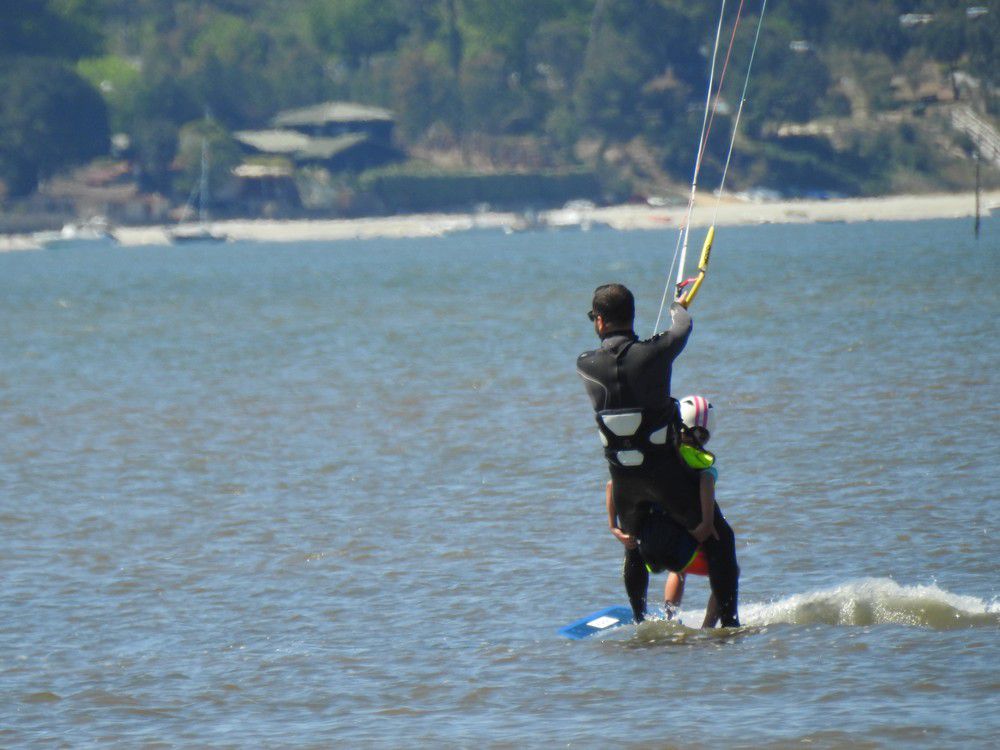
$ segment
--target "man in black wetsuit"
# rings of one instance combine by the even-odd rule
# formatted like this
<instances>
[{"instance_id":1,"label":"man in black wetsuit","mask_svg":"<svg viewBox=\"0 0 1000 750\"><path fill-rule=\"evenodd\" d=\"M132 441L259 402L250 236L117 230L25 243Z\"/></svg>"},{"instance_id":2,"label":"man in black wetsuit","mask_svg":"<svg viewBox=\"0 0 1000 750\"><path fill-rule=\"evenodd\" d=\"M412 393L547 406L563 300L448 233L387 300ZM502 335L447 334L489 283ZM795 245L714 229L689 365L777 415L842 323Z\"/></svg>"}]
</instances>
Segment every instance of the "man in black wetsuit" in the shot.
<instances>
[{"instance_id":1,"label":"man in black wetsuit","mask_svg":"<svg viewBox=\"0 0 1000 750\"><path fill-rule=\"evenodd\" d=\"M685 345L692 329L691 317L683 306L675 302L670 308L672 323L668 331L640 341L634 332L634 296L621 284L607 284L596 288L589 316L601 341L601 348L581 354L576 365L591 399L611 475L613 496L621 533L616 535L626 546L624 570L625 585L637 621L644 617L649 573L641 550L672 548L675 542L664 543L664 537L684 536L682 547L696 546L700 542L708 562L710 584L718 602L722 626L738 626L737 597L739 571L736 560L734 534L717 506L702 511L698 474L687 467L677 450L681 424L676 401L669 396L672 364Z\"/></svg>"}]
</instances>

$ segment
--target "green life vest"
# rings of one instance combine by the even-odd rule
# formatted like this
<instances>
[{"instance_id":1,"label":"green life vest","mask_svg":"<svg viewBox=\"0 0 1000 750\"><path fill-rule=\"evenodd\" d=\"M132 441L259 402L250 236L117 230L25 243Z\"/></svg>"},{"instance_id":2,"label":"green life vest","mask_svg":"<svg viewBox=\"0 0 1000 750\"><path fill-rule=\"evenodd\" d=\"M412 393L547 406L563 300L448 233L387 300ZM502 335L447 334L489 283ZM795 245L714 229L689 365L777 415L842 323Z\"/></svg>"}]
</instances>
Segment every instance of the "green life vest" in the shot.
<instances>
[{"instance_id":1,"label":"green life vest","mask_svg":"<svg viewBox=\"0 0 1000 750\"><path fill-rule=\"evenodd\" d=\"M712 467L715 461L715 456L711 452L682 442L679 447L679 453L689 467L693 469L700 470L706 469Z\"/></svg>"}]
</instances>

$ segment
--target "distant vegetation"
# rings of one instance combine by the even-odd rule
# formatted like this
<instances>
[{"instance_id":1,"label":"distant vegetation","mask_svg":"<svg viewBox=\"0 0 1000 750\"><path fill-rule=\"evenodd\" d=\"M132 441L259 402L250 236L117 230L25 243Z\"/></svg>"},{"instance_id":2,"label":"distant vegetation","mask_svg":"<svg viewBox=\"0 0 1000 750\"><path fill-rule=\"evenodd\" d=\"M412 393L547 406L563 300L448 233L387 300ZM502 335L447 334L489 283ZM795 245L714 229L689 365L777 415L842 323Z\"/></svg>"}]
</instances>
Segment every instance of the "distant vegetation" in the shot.
<instances>
[{"instance_id":1,"label":"distant vegetation","mask_svg":"<svg viewBox=\"0 0 1000 750\"><path fill-rule=\"evenodd\" d=\"M86 0L5 0L0 8L0 198L30 193L39 180L112 151L112 134L125 133L118 146L133 161L145 189L175 193L183 129L207 113L226 131L262 127L280 109L340 99L387 107L396 113L399 144L418 159L466 172L592 169L617 197L671 190L690 178L718 3L683 0ZM762 186L792 194L819 191L858 194L964 186L969 169L961 161L973 145L952 131L938 107L962 100L988 118L1000 116L1000 10L995 2L969 3L952 0L770 0L732 176L733 188ZM706 158L706 185L719 173L760 2L748 0L724 100L728 104ZM730 24L738 2L730 2Z\"/></svg>"}]
</instances>

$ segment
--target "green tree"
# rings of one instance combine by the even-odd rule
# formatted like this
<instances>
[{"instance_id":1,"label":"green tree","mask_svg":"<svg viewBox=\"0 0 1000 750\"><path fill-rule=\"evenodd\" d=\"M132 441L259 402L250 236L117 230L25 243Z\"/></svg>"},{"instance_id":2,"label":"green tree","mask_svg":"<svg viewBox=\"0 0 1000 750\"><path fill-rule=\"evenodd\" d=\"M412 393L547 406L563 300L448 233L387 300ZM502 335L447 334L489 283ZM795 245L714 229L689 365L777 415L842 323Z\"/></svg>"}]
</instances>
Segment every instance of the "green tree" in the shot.
<instances>
[{"instance_id":1,"label":"green tree","mask_svg":"<svg viewBox=\"0 0 1000 750\"><path fill-rule=\"evenodd\" d=\"M49 57L65 60L72 60L99 53L102 43L95 3L89 5L81 0L4 0L0 5L0 58L7 56L26 56Z\"/></svg>"},{"instance_id":2,"label":"green tree","mask_svg":"<svg viewBox=\"0 0 1000 750\"><path fill-rule=\"evenodd\" d=\"M785 0L785 2L770 4L767 12L770 19L778 20L792 30L798 38L804 39L814 43L821 40L825 28L830 21L831 7L834 3L818 2L814 0Z\"/></svg>"},{"instance_id":3,"label":"green tree","mask_svg":"<svg viewBox=\"0 0 1000 750\"><path fill-rule=\"evenodd\" d=\"M379 53L392 50L407 29L398 19L398 11L394 0L314 0L310 8L311 29L315 40L321 49L341 57L353 67L357 67Z\"/></svg>"},{"instance_id":4,"label":"green tree","mask_svg":"<svg viewBox=\"0 0 1000 750\"><path fill-rule=\"evenodd\" d=\"M528 43L535 31L548 21L585 16L590 4L579 0L506 0L502 3L491 0L464 0L460 3L459 22L468 50L474 54L488 49L502 56L509 73L513 73L525 80L534 74L529 66Z\"/></svg>"},{"instance_id":5,"label":"green tree","mask_svg":"<svg viewBox=\"0 0 1000 750\"><path fill-rule=\"evenodd\" d=\"M269 26L266 18L255 20L254 27L259 35L258 42L263 49L260 65L247 69L248 82L261 92L261 98L254 100L256 117L263 110L268 118L277 110L310 104L330 98L330 84L326 74L326 58L311 40L310 33L293 19Z\"/></svg>"},{"instance_id":6,"label":"green tree","mask_svg":"<svg viewBox=\"0 0 1000 750\"><path fill-rule=\"evenodd\" d=\"M161 78L143 78L134 89L131 97L124 100L121 111L116 114L116 120L130 137L132 156L137 167L140 183L144 188L167 193L172 192L172 179L171 166L178 148L178 136L180 125L199 117L203 111L198 105L189 87L172 77L166 76Z\"/></svg>"},{"instance_id":7,"label":"green tree","mask_svg":"<svg viewBox=\"0 0 1000 750\"><path fill-rule=\"evenodd\" d=\"M67 168L109 152L109 129L107 108L99 93L86 81L57 61L42 59L17 59L8 62L0 72L0 88L4 93L0 100L0 171L12 195L23 195L34 189L38 180L55 174Z\"/></svg>"},{"instance_id":8,"label":"green tree","mask_svg":"<svg viewBox=\"0 0 1000 750\"><path fill-rule=\"evenodd\" d=\"M652 0L637 0L629 4L599 2L595 7L590 26L590 36L576 91L576 109L582 123L617 139L626 139L642 132L649 132L659 138L686 108L686 99L694 83L702 89L707 72L704 58L699 52L699 42L708 30L697 31L690 16L675 7L666 6Z\"/></svg>"},{"instance_id":9,"label":"green tree","mask_svg":"<svg viewBox=\"0 0 1000 750\"><path fill-rule=\"evenodd\" d=\"M628 138L640 131L638 96L643 83L647 78L649 71L646 58L639 47L626 35L614 29L602 29L600 33L591 38L582 72L579 77L576 95L576 110L583 124L613 137Z\"/></svg>"},{"instance_id":10,"label":"green tree","mask_svg":"<svg viewBox=\"0 0 1000 750\"><path fill-rule=\"evenodd\" d=\"M76 66L76 71L101 92L108 106L112 128L117 132L127 130L126 116L141 84L142 74L138 65L117 55L108 55L100 57L87 58L79 61Z\"/></svg>"},{"instance_id":11,"label":"green tree","mask_svg":"<svg viewBox=\"0 0 1000 750\"><path fill-rule=\"evenodd\" d=\"M830 19L824 39L830 46L844 46L866 52L882 52L897 62L905 53L908 43L900 22L901 8L892 0L867 0L863 2L832 2L829 9Z\"/></svg>"},{"instance_id":12,"label":"green tree","mask_svg":"<svg viewBox=\"0 0 1000 750\"><path fill-rule=\"evenodd\" d=\"M750 82L743 118L746 132L759 135L768 122L806 122L820 113L832 81L829 69L821 57L812 51L795 52L789 47L796 36L791 28L779 26L762 35L755 59L753 76Z\"/></svg>"},{"instance_id":13,"label":"green tree","mask_svg":"<svg viewBox=\"0 0 1000 750\"><path fill-rule=\"evenodd\" d=\"M433 45L425 46L415 44L402 50L397 59L395 68L392 74L393 106L397 113L399 127L404 138L415 140L437 123L445 124L453 135L461 129L460 114L461 104L459 100L455 75L441 50Z\"/></svg>"},{"instance_id":14,"label":"green tree","mask_svg":"<svg viewBox=\"0 0 1000 750\"><path fill-rule=\"evenodd\" d=\"M542 86L557 98L562 94L569 95L575 87L577 77L582 67L588 39L588 30L585 24L569 19L558 19L545 22L532 32L527 41L528 62Z\"/></svg>"},{"instance_id":15,"label":"green tree","mask_svg":"<svg viewBox=\"0 0 1000 750\"><path fill-rule=\"evenodd\" d=\"M969 73L982 81L981 91L987 108L992 114L1000 116L1000 96L996 93L1000 88L1000 9L993 8L991 12L971 22L967 38L969 46Z\"/></svg>"},{"instance_id":16,"label":"green tree","mask_svg":"<svg viewBox=\"0 0 1000 750\"><path fill-rule=\"evenodd\" d=\"M960 94L955 77L959 62L966 52L966 20L964 9L948 9L935 14L933 21L920 29L918 38L931 57L943 64L948 70L956 100Z\"/></svg>"},{"instance_id":17,"label":"green tree","mask_svg":"<svg viewBox=\"0 0 1000 750\"><path fill-rule=\"evenodd\" d=\"M172 180L171 166L177 149L178 137L178 127L174 122L160 117L143 118L134 123L130 133L132 158L138 172L139 183L143 189L168 193L172 191Z\"/></svg>"},{"instance_id":18,"label":"green tree","mask_svg":"<svg viewBox=\"0 0 1000 750\"><path fill-rule=\"evenodd\" d=\"M681 81L701 87L708 72L707 60L701 48L707 49L715 30L717 21L714 8L709 9L710 23L700 23L698 10L709 6L687 2L673 2L665 3L660 0L633 0L629 3L606 2L603 21L594 16L591 33L598 33L601 26L607 25L622 32L639 48L647 62L647 80L664 72L669 68Z\"/></svg>"},{"instance_id":19,"label":"green tree","mask_svg":"<svg viewBox=\"0 0 1000 750\"><path fill-rule=\"evenodd\" d=\"M493 134L502 134L509 131L512 125L521 126L520 120L525 116L527 95L515 73L510 72L502 53L491 50L481 50L464 58L459 82L461 93L464 132L475 131Z\"/></svg>"},{"instance_id":20,"label":"green tree","mask_svg":"<svg viewBox=\"0 0 1000 750\"><path fill-rule=\"evenodd\" d=\"M193 97L203 105L210 107L214 116L233 128L247 122L262 122L273 112L269 86L263 85L262 74L269 66L267 33L250 22L231 14L216 14L202 25L192 42L187 64L189 71L185 77L185 82L192 92Z\"/></svg>"}]
</instances>

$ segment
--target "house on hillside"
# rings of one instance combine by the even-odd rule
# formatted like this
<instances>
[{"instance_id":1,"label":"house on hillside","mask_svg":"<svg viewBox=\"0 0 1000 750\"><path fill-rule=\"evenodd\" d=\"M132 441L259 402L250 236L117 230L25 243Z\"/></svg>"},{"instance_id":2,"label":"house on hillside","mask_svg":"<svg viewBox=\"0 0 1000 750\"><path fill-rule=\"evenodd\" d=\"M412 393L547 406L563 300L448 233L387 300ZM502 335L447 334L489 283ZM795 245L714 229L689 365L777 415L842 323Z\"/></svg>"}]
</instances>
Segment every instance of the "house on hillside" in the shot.
<instances>
[{"instance_id":1,"label":"house on hillside","mask_svg":"<svg viewBox=\"0 0 1000 750\"><path fill-rule=\"evenodd\" d=\"M391 144L394 124L393 112L385 109L349 102L327 102L307 107L284 111L275 116L270 123L274 128L293 130L314 137L335 137L347 134L363 133L370 137L372 141Z\"/></svg>"},{"instance_id":2,"label":"house on hillside","mask_svg":"<svg viewBox=\"0 0 1000 750\"><path fill-rule=\"evenodd\" d=\"M302 207L300 196L294 178L293 170L290 166L281 164L241 164L232 171L238 188L236 200L244 210L252 215L267 218L273 218L290 215Z\"/></svg>"},{"instance_id":3,"label":"house on hillside","mask_svg":"<svg viewBox=\"0 0 1000 750\"><path fill-rule=\"evenodd\" d=\"M313 106L281 112L272 119L268 130L239 131L233 135L248 156L283 157L289 160L296 166L318 166L333 172L357 172L402 160L406 155L392 144L394 117L388 110L347 102L328 102Z\"/></svg>"},{"instance_id":4,"label":"house on hillside","mask_svg":"<svg viewBox=\"0 0 1000 750\"><path fill-rule=\"evenodd\" d=\"M62 223L75 220L86 220L97 216L104 217L116 224L156 223L167 218L170 202L160 194L142 192L132 174L131 167L127 162L99 160L44 181L39 186L38 190L23 203L27 212L40 217L49 217L50 221Z\"/></svg>"}]
</instances>

